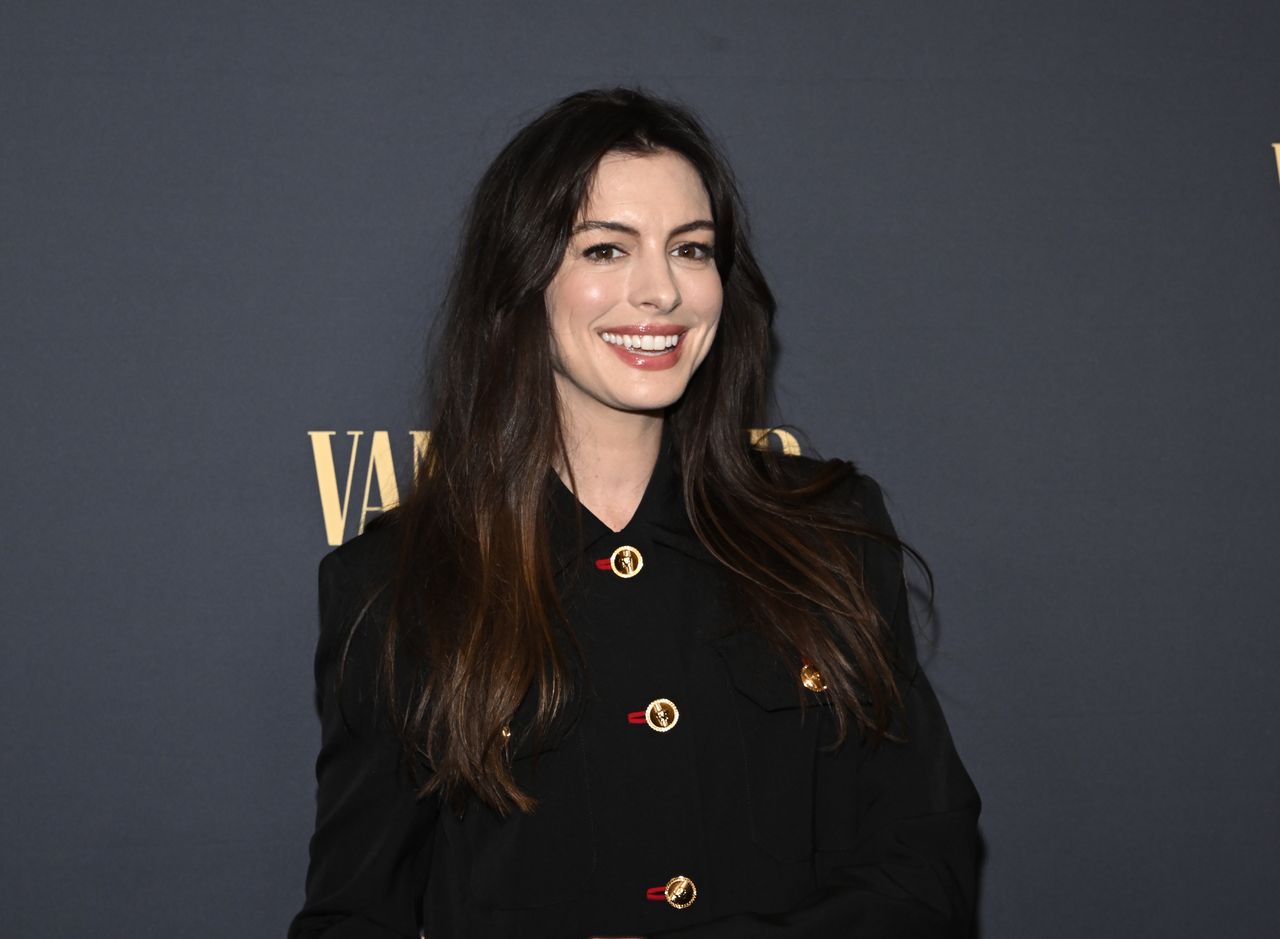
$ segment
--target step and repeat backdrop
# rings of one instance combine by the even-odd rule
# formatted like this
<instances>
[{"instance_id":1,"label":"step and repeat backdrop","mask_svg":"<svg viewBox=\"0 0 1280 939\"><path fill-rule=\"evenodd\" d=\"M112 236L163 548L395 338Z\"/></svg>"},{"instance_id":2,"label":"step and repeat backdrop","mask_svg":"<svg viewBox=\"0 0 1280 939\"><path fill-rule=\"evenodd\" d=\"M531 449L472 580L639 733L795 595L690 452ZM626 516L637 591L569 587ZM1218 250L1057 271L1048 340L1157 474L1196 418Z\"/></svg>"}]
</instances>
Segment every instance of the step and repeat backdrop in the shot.
<instances>
[{"instance_id":1,"label":"step and repeat backdrop","mask_svg":"<svg viewBox=\"0 0 1280 939\"><path fill-rule=\"evenodd\" d=\"M1280 612L1275 546L1280 525L1280 5L1260 2L707 2L622 5L390 2L0 2L0 420L5 445L0 682L0 932L9 937L280 937L300 903L314 809L316 562L403 494L426 436L416 396L467 193L508 135L546 105L580 88L634 84L689 103L715 132L739 174L762 263L780 302L773 445L852 459L883 482L898 525L938 577L925 657L962 754L984 797L983 937L1273 936L1280 869Z\"/></svg>"}]
</instances>

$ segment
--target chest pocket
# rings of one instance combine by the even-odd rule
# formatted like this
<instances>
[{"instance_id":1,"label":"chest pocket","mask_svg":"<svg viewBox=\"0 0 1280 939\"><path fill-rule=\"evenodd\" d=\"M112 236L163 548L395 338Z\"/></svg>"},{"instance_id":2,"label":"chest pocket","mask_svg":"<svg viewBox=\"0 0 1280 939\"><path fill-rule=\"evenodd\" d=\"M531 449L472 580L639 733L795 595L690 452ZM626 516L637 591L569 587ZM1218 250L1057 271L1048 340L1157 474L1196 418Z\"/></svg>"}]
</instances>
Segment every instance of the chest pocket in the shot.
<instances>
[{"instance_id":1,"label":"chest pocket","mask_svg":"<svg viewBox=\"0 0 1280 939\"><path fill-rule=\"evenodd\" d=\"M513 774L520 787L539 802L534 812L526 814L516 811L502 819L484 810L470 834L474 849L471 871L471 896L479 906L497 910L527 909L548 906L581 898L583 887L595 868L595 835L590 793L587 755L582 733L570 733L556 741L548 741L535 748L530 740L519 741L512 757Z\"/></svg>"},{"instance_id":2,"label":"chest pocket","mask_svg":"<svg viewBox=\"0 0 1280 939\"><path fill-rule=\"evenodd\" d=\"M741 738L742 772L748 795L752 841L777 860L794 861L810 858L813 848L814 776L823 698L805 690L800 682L799 666L789 671L768 644L755 634L737 633L716 641L716 650L726 663L737 696L736 711Z\"/></svg>"}]
</instances>

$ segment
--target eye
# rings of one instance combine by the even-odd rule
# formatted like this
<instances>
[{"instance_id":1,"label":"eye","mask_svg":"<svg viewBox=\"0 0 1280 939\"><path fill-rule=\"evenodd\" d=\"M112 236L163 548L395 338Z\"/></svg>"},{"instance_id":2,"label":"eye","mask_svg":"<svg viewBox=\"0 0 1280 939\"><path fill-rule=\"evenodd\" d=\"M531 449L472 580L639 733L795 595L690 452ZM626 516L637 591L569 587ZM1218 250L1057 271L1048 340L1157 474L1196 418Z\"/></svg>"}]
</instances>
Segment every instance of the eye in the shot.
<instances>
[{"instance_id":1,"label":"eye","mask_svg":"<svg viewBox=\"0 0 1280 939\"><path fill-rule=\"evenodd\" d=\"M711 260L715 254L712 246L704 243L694 242L685 242L675 247L671 252L673 256L689 260L704 261Z\"/></svg>"},{"instance_id":2,"label":"eye","mask_svg":"<svg viewBox=\"0 0 1280 939\"><path fill-rule=\"evenodd\" d=\"M602 262L605 261L615 260L621 257L623 253L622 249L617 244L602 243L586 248L582 253L582 257L590 261Z\"/></svg>"}]
</instances>

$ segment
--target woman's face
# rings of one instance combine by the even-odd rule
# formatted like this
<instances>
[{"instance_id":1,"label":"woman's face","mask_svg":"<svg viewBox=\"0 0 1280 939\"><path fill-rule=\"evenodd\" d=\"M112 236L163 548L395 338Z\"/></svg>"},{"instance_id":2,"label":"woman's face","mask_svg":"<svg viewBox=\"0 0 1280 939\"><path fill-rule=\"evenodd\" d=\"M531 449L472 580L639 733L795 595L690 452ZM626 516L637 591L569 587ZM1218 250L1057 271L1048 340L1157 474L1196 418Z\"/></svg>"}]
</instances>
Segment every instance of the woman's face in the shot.
<instances>
[{"instance_id":1,"label":"woman's face","mask_svg":"<svg viewBox=\"0 0 1280 939\"><path fill-rule=\"evenodd\" d=\"M695 168L683 157L667 151L645 155L609 153L599 163L589 195L579 215L564 258L545 295L551 329L556 381L563 414L571 426L618 416L622 412L656 412L677 401L714 342L722 304L722 288L714 257L714 230L709 197Z\"/></svg>"}]
</instances>

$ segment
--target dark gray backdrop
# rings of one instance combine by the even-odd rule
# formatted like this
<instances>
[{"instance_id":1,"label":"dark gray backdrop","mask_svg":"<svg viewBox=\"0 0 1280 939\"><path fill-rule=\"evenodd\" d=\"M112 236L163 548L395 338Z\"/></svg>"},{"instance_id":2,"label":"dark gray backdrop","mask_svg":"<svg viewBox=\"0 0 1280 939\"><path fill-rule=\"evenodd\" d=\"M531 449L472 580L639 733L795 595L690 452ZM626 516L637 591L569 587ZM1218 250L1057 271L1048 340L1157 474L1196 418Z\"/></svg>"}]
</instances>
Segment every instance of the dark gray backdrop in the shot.
<instances>
[{"instance_id":1,"label":"dark gray backdrop","mask_svg":"<svg viewBox=\"0 0 1280 939\"><path fill-rule=\"evenodd\" d=\"M497 147L534 111L581 86L636 82L696 106L730 151L752 208L760 254L781 302L777 409L825 454L852 457L884 482L901 530L937 572L939 640L930 665L963 755L985 798L984 936L1274 936L1280 845L1275 545L1280 263L1280 5L1258 2L703 3L0 3L0 284L4 505L0 930L5 936L278 936L299 903L312 815L314 567L327 545L309 431L333 430L338 481L346 481L348 431L361 430L351 502L361 503L372 431L387 430L397 460L406 460L422 338L440 291L465 194Z\"/></svg>"}]
</instances>

